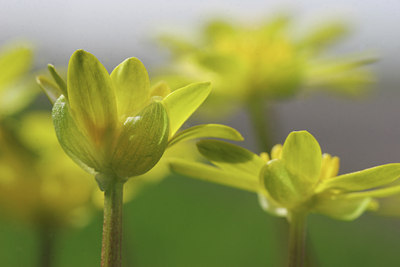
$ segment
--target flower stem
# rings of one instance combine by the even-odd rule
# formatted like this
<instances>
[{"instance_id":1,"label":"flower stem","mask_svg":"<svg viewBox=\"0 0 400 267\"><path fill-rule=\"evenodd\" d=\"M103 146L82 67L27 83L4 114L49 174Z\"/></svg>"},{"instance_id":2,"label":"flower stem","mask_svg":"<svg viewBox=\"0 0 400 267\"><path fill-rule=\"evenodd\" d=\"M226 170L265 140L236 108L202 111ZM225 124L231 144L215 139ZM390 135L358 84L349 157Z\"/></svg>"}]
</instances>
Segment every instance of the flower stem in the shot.
<instances>
[{"instance_id":1,"label":"flower stem","mask_svg":"<svg viewBox=\"0 0 400 267\"><path fill-rule=\"evenodd\" d=\"M248 100L247 109L249 115L255 138L256 138L257 146L260 150L259 152L269 152L272 147L271 133L269 127L269 115L267 111L264 98L255 96L256 97L252 97Z\"/></svg>"},{"instance_id":2,"label":"flower stem","mask_svg":"<svg viewBox=\"0 0 400 267\"><path fill-rule=\"evenodd\" d=\"M305 247L306 227L306 223L307 213L303 212L293 213L292 214L290 222L289 241L289 262L288 267L303 267L305 260Z\"/></svg>"},{"instance_id":3,"label":"flower stem","mask_svg":"<svg viewBox=\"0 0 400 267\"><path fill-rule=\"evenodd\" d=\"M49 267L53 265L54 248L55 242L54 233L54 229L50 226L43 224L44 225L40 225L39 229L40 247L40 252L39 265L37 266L44 267Z\"/></svg>"},{"instance_id":4,"label":"flower stem","mask_svg":"<svg viewBox=\"0 0 400 267\"><path fill-rule=\"evenodd\" d=\"M122 220L123 198L123 182L116 181L112 181L107 187L104 192L104 210L103 233L102 247L101 262L101 267L121 267L122 263Z\"/></svg>"}]
</instances>

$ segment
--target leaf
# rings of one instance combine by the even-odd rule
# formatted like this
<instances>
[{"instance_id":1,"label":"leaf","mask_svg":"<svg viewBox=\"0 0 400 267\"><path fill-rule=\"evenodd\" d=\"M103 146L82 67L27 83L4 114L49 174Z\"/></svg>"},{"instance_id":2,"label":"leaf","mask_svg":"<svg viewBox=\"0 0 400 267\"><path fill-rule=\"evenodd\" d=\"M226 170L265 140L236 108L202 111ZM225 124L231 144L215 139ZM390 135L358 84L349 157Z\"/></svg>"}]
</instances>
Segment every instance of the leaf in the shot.
<instances>
[{"instance_id":1,"label":"leaf","mask_svg":"<svg viewBox=\"0 0 400 267\"><path fill-rule=\"evenodd\" d=\"M146 68L140 60L136 58L129 58L124 61L113 70L111 74L111 78L114 84L118 105L118 113L120 117L125 115L125 118L129 116L133 116L149 103L150 95L150 84L148 74Z\"/></svg>"},{"instance_id":2,"label":"leaf","mask_svg":"<svg viewBox=\"0 0 400 267\"><path fill-rule=\"evenodd\" d=\"M359 198L369 197L376 198L380 198L387 197L395 195L400 194L400 185L395 185L397 186L391 186L384 188L374 190L370 190L361 192L359 192L344 194L344 197L348 199Z\"/></svg>"},{"instance_id":3,"label":"leaf","mask_svg":"<svg viewBox=\"0 0 400 267\"><path fill-rule=\"evenodd\" d=\"M163 106L160 102L153 102L134 117L128 117L124 124L123 128L115 148L112 160L112 169L118 176L127 178L143 174L150 170L159 160L163 154L167 146L169 129L168 128L168 116Z\"/></svg>"},{"instance_id":4,"label":"leaf","mask_svg":"<svg viewBox=\"0 0 400 267\"><path fill-rule=\"evenodd\" d=\"M170 123L170 137L172 137L182 125L192 114L204 101L207 97L211 91L211 84L208 82L201 83L194 83L182 88L176 90L170 94L162 101L167 111L169 117Z\"/></svg>"},{"instance_id":5,"label":"leaf","mask_svg":"<svg viewBox=\"0 0 400 267\"><path fill-rule=\"evenodd\" d=\"M90 143L74 122L69 110L68 103L65 97L63 95L58 98L53 107L52 114L53 122L58 140L65 152L70 157L83 169L92 174L100 170L101 163L97 160L96 156L97 152L93 148Z\"/></svg>"},{"instance_id":6,"label":"leaf","mask_svg":"<svg viewBox=\"0 0 400 267\"><path fill-rule=\"evenodd\" d=\"M46 77L42 76L38 76L36 79L37 82L47 96L51 103L54 104L59 97L61 96L62 92L60 88L55 84L51 81L49 81Z\"/></svg>"},{"instance_id":7,"label":"leaf","mask_svg":"<svg viewBox=\"0 0 400 267\"><path fill-rule=\"evenodd\" d=\"M224 125L216 124L205 124L201 125L195 126L180 132L173 137L169 142L169 147L181 141L199 138L220 138L237 141L241 141L244 139L239 132L232 128Z\"/></svg>"},{"instance_id":8,"label":"leaf","mask_svg":"<svg viewBox=\"0 0 400 267\"><path fill-rule=\"evenodd\" d=\"M77 50L71 57L68 68L68 77L67 81L68 87L68 99L71 113L78 127L84 130L85 134L91 138L93 142L99 145L112 136L112 132L115 128L117 123L117 109L113 86L107 71L101 63L91 54L82 50Z\"/></svg>"},{"instance_id":9,"label":"leaf","mask_svg":"<svg viewBox=\"0 0 400 267\"><path fill-rule=\"evenodd\" d=\"M347 199L341 196L332 197L332 196L321 195L317 195L314 200L315 205L312 209L313 212L320 213L336 219L343 220L353 220L359 217L368 207L372 199L368 197L365 198Z\"/></svg>"},{"instance_id":10,"label":"leaf","mask_svg":"<svg viewBox=\"0 0 400 267\"><path fill-rule=\"evenodd\" d=\"M223 170L201 163L191 162L183 160L177 159L170 159L170 165L171 171L185 176L219 184L236 188L253 192L258 192L259 188L258 176L254 176L235 172L230 172Z\"/></svg>"},{"instance_id":11,"label":"leaf","mask_svg":"<svg viewBox=\"0 0 400 267\"><path fill-rule=\"evenodd\" d=\"M284 162L280 159L275 159L270 161L265 165L261 171L261 180L266 190L271 197L278 203L286 208L289 208L302 203L300 202L308 196L301 193L303 192L299 190L298 181L296 181L296 177L291 175L286 168Z\"/></svg>"},{"instance_id":12,"label":"leaf","mask_svg":"<svg viewBox=\"0 0 400 267\"><path fill-rule=\"evenodd\" d=\"M298 131L294 132L291 132L287 138L283 146L282 153L281 157L284 162L286 167L291 174L298 177L303 182L312 184L318 181L320 173L321 167L322 156L320 147L318 143L312 135L306 131Z\"/></svg>"},{"instance_id":13,"label":"leaf","mask_svg":"<svg viewBox=\"0 0 400 267\"><path fill-rule=\"evenodd\" d=\"M51 75L61 91L64 96L68 99L67 85L64 80L60 77L56 70L54 66L50 64L48 64L48 69Z\"/></svg>"},{"instance_id":14,"label":"leaf","mask_svg":"<svg viewBox=\"0 0 400 267\"><path fill-rule=\"evenodd\" d=\"M259 177L261 169L265 164L263 160L255 154L246 149L239 147L239 146L222 141L214 140L203 140L198 142L197 143L197 147L200 153L215 165L219 167L224 170L231 172L239 172Z\"/></svg>"},{"instance_id":15,"label":"leaf","mask_svg":"<svg viewBox=\"0 0 400 267\"><path fill-rule=\"evenodd\" d=\"M328 189L339 189L347 191L359 191L371 189L382 186L392 182L400 177L400 163L392 163L371 168L360 171L342 175L324 181L317 187L316 191L321 192Z\"/></svg>"}]
</instances>

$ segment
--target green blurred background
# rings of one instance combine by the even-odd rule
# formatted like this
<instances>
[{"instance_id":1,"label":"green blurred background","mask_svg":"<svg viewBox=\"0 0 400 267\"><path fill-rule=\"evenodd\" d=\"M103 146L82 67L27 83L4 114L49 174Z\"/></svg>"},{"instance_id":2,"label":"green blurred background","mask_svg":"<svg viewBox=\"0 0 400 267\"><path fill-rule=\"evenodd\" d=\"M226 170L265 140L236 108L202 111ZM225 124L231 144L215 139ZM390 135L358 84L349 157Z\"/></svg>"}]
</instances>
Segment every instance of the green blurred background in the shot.
<instances>
[{"instance_id":1,"label":"green blurred background","mask_svg":"<svg viewBox=\"0 0 400 267\"><path fill-rule=\"evenodd\" d=\"M210 1L114 1L112 5L106 1L0 1L0 44L17 40L27 40L36 46L35 69L40 70L49 62L65 67L74 49L82 48L96 55L110 70L125 58L132 56L139 57L150 70L168 61L168 53L154 44L155 36L164 31L182 33L188 36L208 19L220 16L246 21L260 20L285 10L305 27L317 23L327 16L343 19L353 25L353 34L333 52L374 52L382 59L373 67L379 79L372 93L361 99L339 99L320 94L299 99L273 103L277 123L274 127L276 141L281 143L290 131L307 129L320 141L322 150L341 157L341 172L354 171L380 164L400 161L399 89L400 79L398 74L400 41L397 26L400 22L400 4L396 1L304 1L300 3L293 1ZM146 188L124 207L124 266L282 266L286 251L285 230L288 224L284 219L274 218L262 211L255 195L178 176L171 175L158 184ZM400 261L400 218L367 214L353 222L340 222L321 216L311 216L309 222L309 243L312 248L314 266L397 266ZM54 266L100 266L102 215L99 210L84 228L62 230L55 237ZM5 214L0 214L0 266L37 266L39 249L37 230L30 225L10 219ZM255 145L246 114L240 111L232 118L222 121L244 133L246 147L255 150ZM40 96L31 109L49 110L50 106L45 96Z\"/></svg>"}]
</instances>

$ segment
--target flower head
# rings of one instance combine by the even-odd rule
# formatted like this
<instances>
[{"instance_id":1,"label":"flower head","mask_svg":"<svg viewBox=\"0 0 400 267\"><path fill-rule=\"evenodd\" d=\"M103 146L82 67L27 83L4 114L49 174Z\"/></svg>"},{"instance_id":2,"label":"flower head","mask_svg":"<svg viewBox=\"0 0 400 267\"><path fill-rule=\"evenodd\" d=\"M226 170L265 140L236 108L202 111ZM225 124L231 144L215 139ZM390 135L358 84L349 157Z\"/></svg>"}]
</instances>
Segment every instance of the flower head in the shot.
<instances>
[{"instance_id":1,"label":"flower head","mask_svg":"<svg viewBox=\"0 0 400 267\"><path fill-rule=\"evenodd\" d=\"M160 159L167 147L181 140L207 136L212 136L238 140L243 138L233 129L225 126L212 124L197 126L176 134L180 127L205 99L211 91L210 83L202 83L192 84L171 93L166 83L160 83L151 88L146 69L137 58L129 58L120 64L109 74L105 68L93 55L82 50L77 50L71 57L68 67L67 82L63 81L50 64L49 69L55 82L50 81L42 76L37 79L39 83L53 102L53 120L58 139L66 153L84 169L95 174L101 188L107 185L109 179L116 179L124 182L130 177L144 174L152 168Z\"/></svg>"},{"instance_id":2,"label":"flower head","mask_svg":"<svg viewBox=\"0 0 400 267\"><path fill-rule=\"evenodd\" d=\"M259 156L241 147L221 141L207 140L198 142L198 149L215 167L203 164L177 160L171 162L172 170L186 175L254 192L259 194L262 206L270 213L280 216L290 216L291 213L300 211L320 213L337 219L350 220L357 218L372 204L373 198L386 197L400 192L400 187L389 185L400 176L400 163L387 164L360 171L342 175L338 175L339 165L339 158L326 154L322 154L319 144L312 135L305 131L291 132L283 146L278 145L273 148L270 155L263 153Z\"/></svg>"},{"instance_id":3,"label":"flower head","mask_svg":"<svg viewBox=\"0 0 400 267\"><path fill-rule=\"evenodd\" d=\"M224 110L232 110L226 108L226 102L233 109L251 100L255 97L272 100L292 97L302 92L308 92L316 90L323 90L349 96L356 96L363 92L366 86L373 81L371 73L361 67L375 61L371 57L361 56L348 56L341 59L331 59L323 54L333 44L337 43L348 31L346 25L336 21L325 23L312 31L301 36L294 36L292 22L288 16L279 16L270 21L256 25L242 25L219 20L213 21L206 25L202 34L195 43L178 37L165 36L162 40L172 52L177 74L162 78L173 82L178 85L189 80L205 78L213 82L215 89L208 107L213 108L211 114L215 114L214 110L224 104Z\"/></svg>"}]
</instances>

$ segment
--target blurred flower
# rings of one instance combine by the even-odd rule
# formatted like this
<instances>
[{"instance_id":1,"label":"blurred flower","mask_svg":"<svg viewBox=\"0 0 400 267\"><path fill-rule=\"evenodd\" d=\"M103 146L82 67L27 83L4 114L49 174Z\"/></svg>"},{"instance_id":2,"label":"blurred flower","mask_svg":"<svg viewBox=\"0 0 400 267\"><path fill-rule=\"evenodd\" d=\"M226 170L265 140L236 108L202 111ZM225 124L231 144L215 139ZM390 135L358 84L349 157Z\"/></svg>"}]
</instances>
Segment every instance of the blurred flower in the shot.
<instances>
[{"instance_id":1,"label":"blurred flower","mask_svg":"<svg viewBox=\"0 0 400 267\"><path fill-rule=\"evenodd\" d=\"M203 112L211 116L230 114L235 109L261 99L273 100L290 98L302 92L306 93L317 90L327 91L348 96L357 96L364 92L366 86L373 81L373 75L362 67L374 61L371 57L363 56L348 56L340 59L336 58L332 59L324 55L330 46L340 41L348 31L346 25L337 21L324 24L302 36L294 36L291 21L287 16L279 16L271 21L255 26L238 25L229 23L225 21L213 21L208 24L199 38L188 41L181 38L167 35L162 38L163 43L170 49L175 63L176 74L161 75L159 79L167 80L173 88L189 81L202 79L211 80L215 88Z\"/></svg>"},{"instance_id":2,"label":"blurred flower","mask_svg":"<svg viewBox=\"0 0 400 267\"><path fill-rule=\"evenodd\" d=\"M0 129L0 204L2 211L11 217L38 225L45 225L54 227L77 226L86 224L94 211L92 203L93 192L96 188L89 175L76 166L63 152L52 129L51 117L43 113L36 112L24 116L18 121L8 121L1 124Z\"/></svg>"},{"instance_id":3,"label":"blurred flower","mask_svg":"<svg viewBox=\"0 0 400 267\"><path fill-rule=\"evenodd\" d=\"M400 177L400 163L392 163L338 176L339 164L339 159L328 154L321 154L321 150L319 145L312 135L305 131L291 132L283 146L278 145L273 148L270 157L267 153L263 153L259 156L243 148L222 141L210 140L205 140L198 142L199 152L211 162L215 167L209 165L182 160L171 160L171 167L173 171L185 175L250 191L259 194L263 208L269 213L290 218L293 213L318 213L342 220L352 220L358 218L367 208L376 208L374 198L385 197L400 193L400 185L392 186L391 183Z\"/></svg>"},{"instance_id":4,"label":"blurred flower","mask_svg":"<svg viewBox=\"0 0 400 267\"><path fill-rule=\"evenodd\" d=\"M192 84L170 93L169 88L165 83L160 83L151 88L147 72L142 63L137 58L129 58L116 67L110 75L101 63L92 55L82 50L78 50L71 57L68 68L67 84L63 81L52 66L48 66L55 82L54 83L41 76L37 80L54 104L53 111L53 120L59 141L67 154L84 169L95 175L102 191L112 181L125 182L129 177L141 175L149 171L159 160L167 147L171 146L179 141L202 137L217 137L238 140L242 139L239 133L227 126L212 124L202 125L190 128L176 134L177 130L198 107L208 95L211 89L210 83L202 83Z\"/></svg>"},{"instance_id":5,"label":"blurred flower","mask_svg":"<svg viewBox=\"0 0 400 267\"><path fill-rule=\"evenodd\" d=\"M20 111L30 103L36 95L38 91L38 87L34 82L34 75L28 73L31 69L32 65L33 54L31 48L25 44L10 44L4 47L0 51L0 120L7 116L14 114Z\"/></svg>"}]
</instances>

